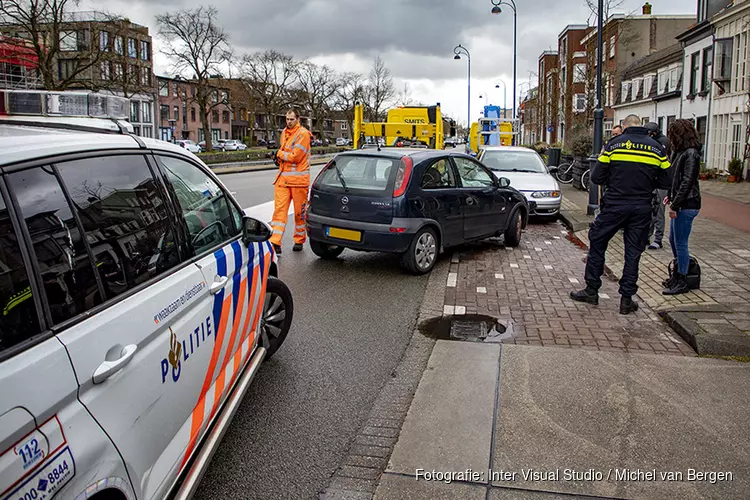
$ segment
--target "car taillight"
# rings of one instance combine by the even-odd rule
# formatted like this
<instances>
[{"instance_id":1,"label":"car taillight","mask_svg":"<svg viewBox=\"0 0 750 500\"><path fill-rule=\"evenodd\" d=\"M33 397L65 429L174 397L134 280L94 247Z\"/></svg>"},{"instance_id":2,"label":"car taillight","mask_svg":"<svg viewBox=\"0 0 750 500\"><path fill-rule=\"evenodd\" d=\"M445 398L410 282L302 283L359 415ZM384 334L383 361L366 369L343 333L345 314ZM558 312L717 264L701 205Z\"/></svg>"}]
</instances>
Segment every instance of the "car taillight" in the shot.
<instances>
[{"instance_id":1,"label":"car taillight","mask_svg":"<svg viewBox=\"0 0 750 500\"><path fill-rule=\"evenodd\" d=\"M396 174L396 180L395 178L393 197L395 198L403 195L405 192L412 173L413 162L411 158L406 156L401 159L401 163Z\"/></svg>"}]
</instances>

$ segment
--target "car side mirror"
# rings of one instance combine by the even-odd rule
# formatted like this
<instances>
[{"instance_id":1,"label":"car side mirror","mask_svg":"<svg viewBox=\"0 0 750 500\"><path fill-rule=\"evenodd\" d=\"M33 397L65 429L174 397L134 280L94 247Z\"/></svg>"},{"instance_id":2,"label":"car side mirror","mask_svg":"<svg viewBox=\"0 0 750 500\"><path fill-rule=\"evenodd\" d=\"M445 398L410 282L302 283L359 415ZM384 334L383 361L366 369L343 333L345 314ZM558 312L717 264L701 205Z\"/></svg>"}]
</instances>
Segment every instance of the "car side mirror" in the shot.
<instances>
[{"instance_id":1,"label":"car side mirror","mask_svg":"<svg viewBox=\"0 0 750 500\"><path fill-rule=\"evenodd\" d=\"M509 179L504 177L500 177L499 180L499 184L501 188L505 188L509 187L511 183Z\"/></svg>"},{"instance_id":2,"label":"car side mirror","mask_svg":"<svg viewBox=\"0 0 750 500\"><path fill-rule=\"evenodd\" d=\"M558 172L559 169L558 166L548 166L547 169L550 174L554 174L554 173Z\"/></svg>"},{"instance_id":3,"label":"car side mirror","mask_svg":"<svg viewBox=\"0 0 750 500\"><path fill-rule=\"evenodd\" d=\"M248 216L243 216L242 221L242 241L248 246L252 243L260 243L269 240L272 234L272 229L268 224Z\"/></svg>"}]
</instances>

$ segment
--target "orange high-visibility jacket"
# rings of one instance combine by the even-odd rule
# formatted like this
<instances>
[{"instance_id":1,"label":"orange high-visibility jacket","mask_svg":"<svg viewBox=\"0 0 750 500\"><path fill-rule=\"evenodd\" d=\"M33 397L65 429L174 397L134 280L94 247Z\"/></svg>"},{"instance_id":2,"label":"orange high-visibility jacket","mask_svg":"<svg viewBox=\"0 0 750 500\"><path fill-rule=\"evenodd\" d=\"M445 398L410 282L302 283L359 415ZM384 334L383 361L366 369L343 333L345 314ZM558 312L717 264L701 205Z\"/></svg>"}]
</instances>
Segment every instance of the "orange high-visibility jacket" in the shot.
<instances>
[{"instance_id":1,"label":"orange high-visibility jacket","mask_svg":"<svg viewBox=\"0 0 750 500\"><path fill-rule=\"evenodd\" d=\"M285 128L282 135L281 142L281 146L276 157L280 160L279 173L274 184L283 187L309 187L310 183L310 162L309 162L311 142L311 134L307 129L298 124L293 129Z\"/></svg>"}]
</instances>

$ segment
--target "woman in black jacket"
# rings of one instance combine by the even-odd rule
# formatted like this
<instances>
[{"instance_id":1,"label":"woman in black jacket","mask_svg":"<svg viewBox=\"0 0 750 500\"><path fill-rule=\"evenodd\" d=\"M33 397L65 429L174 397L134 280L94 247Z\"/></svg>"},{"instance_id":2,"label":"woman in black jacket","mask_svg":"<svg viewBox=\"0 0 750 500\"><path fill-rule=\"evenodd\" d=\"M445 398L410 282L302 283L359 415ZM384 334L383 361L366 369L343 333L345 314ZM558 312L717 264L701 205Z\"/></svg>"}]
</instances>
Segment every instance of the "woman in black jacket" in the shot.
<instances>
[{"instance_id":1,"label":"woman in black jacket","mask_svg":"<svg viewBox=\"0 0 750 500\"><path fill-rule=\"evenodd\" d=\"M698 214L701 207L701 198L698 180L701 160L701 146L699 137L695 128L690 120L680 119L675 121L668 131L668 137L673 147L672 168L673 181L668 197L670 205L670 234L669 239L673 254L677 262L677 268L671 280L665 282L666 290L662 293L669 296L688 292L689 288L686 282L690 259L688 243L693 221Z\"/></svg>"}]
</instances>

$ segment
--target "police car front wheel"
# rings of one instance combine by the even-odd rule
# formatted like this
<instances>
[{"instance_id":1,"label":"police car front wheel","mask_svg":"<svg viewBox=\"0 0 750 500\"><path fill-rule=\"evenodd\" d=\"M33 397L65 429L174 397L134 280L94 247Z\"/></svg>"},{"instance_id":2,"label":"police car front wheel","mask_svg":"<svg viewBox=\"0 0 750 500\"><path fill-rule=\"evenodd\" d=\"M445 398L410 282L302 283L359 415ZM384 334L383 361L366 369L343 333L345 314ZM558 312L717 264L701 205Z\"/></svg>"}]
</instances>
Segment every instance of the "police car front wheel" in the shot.
<instances>
[{"instance_id":1,"label":"police car front wheel","mask_svg":"<svg viewBox=\"0 0 750 500\"><path fill-rule=\"evenodd\" d=\"M267 282L263 313L259 330L261 337L258 342L267 350L265 360L269 360L281 346L286 338L292 322L294 307L291 292L283 281L273 277L269 277Z\"/></svg>"}]
</instances>

